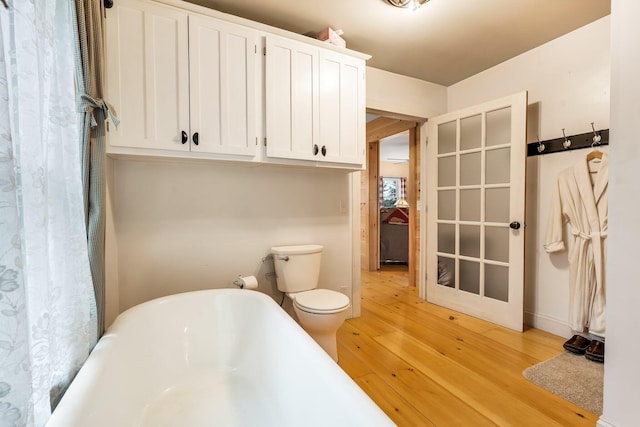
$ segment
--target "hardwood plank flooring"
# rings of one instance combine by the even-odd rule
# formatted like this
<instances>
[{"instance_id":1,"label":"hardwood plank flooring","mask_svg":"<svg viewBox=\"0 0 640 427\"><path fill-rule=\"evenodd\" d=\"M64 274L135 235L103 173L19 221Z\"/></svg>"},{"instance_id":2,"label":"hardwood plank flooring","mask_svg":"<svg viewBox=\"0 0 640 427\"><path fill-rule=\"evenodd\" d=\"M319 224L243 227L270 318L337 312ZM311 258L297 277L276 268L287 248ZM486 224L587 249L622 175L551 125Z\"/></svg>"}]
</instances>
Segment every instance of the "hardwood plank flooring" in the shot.
<instances>
[{"instance_id":1,"label":"hardwood plank flooring","mask_svg":"<svg viewBox=\"0 0 640 427\"><path fill-rule=\"evenodd\" d=\"M408 286L408 274L405 268L394 267L377 272L362 272L362 317L347 320L337 333L339 364L398 426L594 426L599 417L527 381L521 374L524 369L561 353L564 338L531 328L520 333L441 307L430 304L419 298L417 288Z\"/></svg>"}]
</instances>

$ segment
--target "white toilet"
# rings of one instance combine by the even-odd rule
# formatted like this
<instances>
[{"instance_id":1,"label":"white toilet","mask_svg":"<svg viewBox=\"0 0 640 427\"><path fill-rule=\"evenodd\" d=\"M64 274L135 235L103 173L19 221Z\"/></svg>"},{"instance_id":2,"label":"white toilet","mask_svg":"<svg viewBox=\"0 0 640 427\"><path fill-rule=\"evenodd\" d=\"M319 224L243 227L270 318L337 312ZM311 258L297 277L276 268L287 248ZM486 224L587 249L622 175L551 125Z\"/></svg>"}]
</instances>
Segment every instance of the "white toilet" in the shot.
<instances>
[{"instance_id":1,"label":"white toilet","mask_svg":"<svg viewBox=\"0 0 640 427\"><path fill-rule=\"evenodd\" d=\"M319 275L321 258L323 247L319 245L300 245L298 246L288 246L272 247L278 289L292 299L295 312L302 327L334 360L338 360L336 341L336 331L343 323L350 304L349 297L339 292L326 289L316 289Z\"/></svg>"}]
</instances>

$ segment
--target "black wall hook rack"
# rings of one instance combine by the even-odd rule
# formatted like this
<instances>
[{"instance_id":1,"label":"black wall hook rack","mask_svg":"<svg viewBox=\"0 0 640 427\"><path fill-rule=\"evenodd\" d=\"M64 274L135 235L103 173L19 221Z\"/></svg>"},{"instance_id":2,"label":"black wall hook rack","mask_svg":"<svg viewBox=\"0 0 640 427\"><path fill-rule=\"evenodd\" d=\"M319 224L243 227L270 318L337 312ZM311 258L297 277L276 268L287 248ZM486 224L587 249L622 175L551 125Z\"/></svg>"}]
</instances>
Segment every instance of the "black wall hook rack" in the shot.
<instances>
[{"instance_id":1,"label":"black wall hook rack","mask_svg":"<svg viewBox=\"0 0 640 427\"><path fill-rule=\"evenodd\" d=\"M541 141L545 148L545 149L541 151L537 150L540 145L538 141L527 144L527 156L535 156L586 148L593 148L605 145L609 145L609 129L605 129L594 132L591 132L563 137L549 140ZM601 138L599 143L594 143L594 135L598 134ZM572 144L566 149L563 144L567 138Z\"/></svg>"}]
</instances>

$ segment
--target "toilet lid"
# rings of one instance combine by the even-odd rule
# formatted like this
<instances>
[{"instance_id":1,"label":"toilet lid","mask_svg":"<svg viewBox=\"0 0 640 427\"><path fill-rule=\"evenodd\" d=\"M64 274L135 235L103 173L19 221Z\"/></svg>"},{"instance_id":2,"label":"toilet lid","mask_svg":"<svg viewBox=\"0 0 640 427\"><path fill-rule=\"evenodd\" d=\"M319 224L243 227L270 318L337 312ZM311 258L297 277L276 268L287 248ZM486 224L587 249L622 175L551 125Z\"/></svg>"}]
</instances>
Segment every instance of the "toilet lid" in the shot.
<instances>
[{"instance_id":1,"label":"toilet lid","mask_svg":"<svg viewBox=\"0 0 640 427\"><path fill-rule=\"evenodd\" d=\"M345 295L339 292L326 289L315 289L312 290L301 292L295 295L295 303L301 310L310 312L327 313L339 311L349 306L349 298Z\"/></svg>"}]
</instances>

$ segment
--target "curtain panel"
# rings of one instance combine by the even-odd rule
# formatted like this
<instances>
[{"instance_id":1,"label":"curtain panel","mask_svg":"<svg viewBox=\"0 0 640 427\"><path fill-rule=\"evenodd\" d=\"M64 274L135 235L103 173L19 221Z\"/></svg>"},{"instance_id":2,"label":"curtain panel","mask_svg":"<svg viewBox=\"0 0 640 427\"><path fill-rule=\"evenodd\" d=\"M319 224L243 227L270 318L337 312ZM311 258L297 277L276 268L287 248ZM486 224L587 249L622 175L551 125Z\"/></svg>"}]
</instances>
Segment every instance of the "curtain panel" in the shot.
<instances>
[{"instance_id":1,"label":"curtain panel","mask_svg":"<svg viewBox=\"0 0 640 427\"><path fill-rule=\"evenodd\" d=\"M0 338L0 425L41 426L45 424L55 403L86 359L97 339L96 308L88 257L81 176L78 119L75 102L73 16L73 0L11 0L6 8L0 4Z\"/></svg>"},{"instance_id":2,"label":"curtain panel","mask_svg":"<svg viewBox=\"0 0 640 427\"><path fill-rule=\"evenodd\" d=\"M89 258L98 313L97 324L98 336L102 335L105 327L105 274L104 270L105 252L105 194L106 190L104 176L106 134L105 129L106 121L109 116L116 127L119 122L103 97L104 85L104 10L101 0L75 0L74 34L76 43L76 82L77 86L76 101L78 111L81 115L80 120L80 143L84 197L84 208L87 233Z\"/></svg>"}]
</instances>

